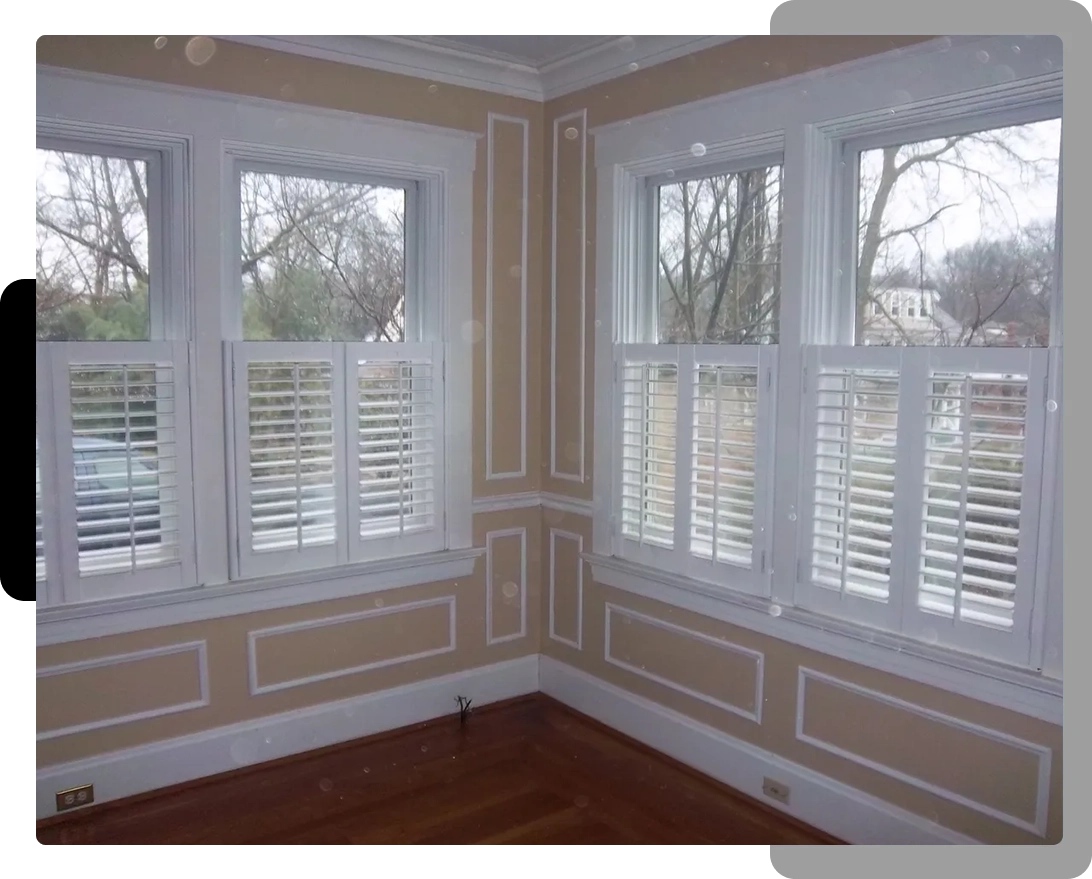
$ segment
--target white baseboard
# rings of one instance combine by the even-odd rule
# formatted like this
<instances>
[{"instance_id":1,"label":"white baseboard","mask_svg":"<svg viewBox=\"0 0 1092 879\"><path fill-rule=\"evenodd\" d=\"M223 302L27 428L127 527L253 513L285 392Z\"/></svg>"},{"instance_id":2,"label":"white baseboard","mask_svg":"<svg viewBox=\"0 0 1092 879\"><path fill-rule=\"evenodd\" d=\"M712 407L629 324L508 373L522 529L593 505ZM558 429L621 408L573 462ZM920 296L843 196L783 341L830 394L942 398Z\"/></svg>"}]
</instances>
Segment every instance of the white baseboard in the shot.
<instances>
[{"instance_id":1,"label":"white baseboard","mask_svg":"<svg viewBox=\"0 0 1092 879\"><path fill-rule=\"evenodd\" d=\"M79 785L93 783L96 804L299 753L456 713L455 695L467 695L477 706L539 691L539 656L533 655L348 699L293 711L41 769L37 774L37 818L55 815L55 793Z\"/></svg>"},{"instance_id":2,"label":"white baseboard","mask_svg":"<svg viewBox=\"0 0 1092 879\"><path fill-rule=\"evenodd\" d=\"M541 656L539 674L541 691L565 704L701 772L851 844L923 844L927 845L980 844L972 839L884 801L703 724L548 657ZM763 776L772 776L791 787L790 805L784 806L762 795Z\"/></svg>"}]
</instances>

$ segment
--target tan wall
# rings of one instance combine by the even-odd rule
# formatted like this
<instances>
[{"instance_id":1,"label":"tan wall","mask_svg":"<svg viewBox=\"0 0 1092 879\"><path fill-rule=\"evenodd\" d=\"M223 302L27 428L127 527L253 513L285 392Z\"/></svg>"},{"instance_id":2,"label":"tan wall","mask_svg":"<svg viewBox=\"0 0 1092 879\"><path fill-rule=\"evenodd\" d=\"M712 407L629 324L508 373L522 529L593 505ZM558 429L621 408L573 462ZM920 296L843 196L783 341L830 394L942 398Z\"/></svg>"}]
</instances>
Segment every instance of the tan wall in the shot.
<instances>
[{"instance_id":1,"label":"tan wall","mask_svg":"<svg viewBox=\"0 0 1092 879\"><path fill-rule=\"evenodd\" d=\"M39 767L368 692L538 651L865 791L953 829L993 842L1040 842L1036 836L951 799L961 797L1020 822L1034 815L1035 785L1044 749L1051 755L1047 840L1061 839L1061 728L597 584L578 552L591 546L590 518L548 509L524 509L475 516L475 544L490 547L492 582L487 589L485 557L468 579L38 649L38 669L110 657L103 667L40 678L38 696L40 733L172 708L174 713L46 739L37 746ZM165 50L155 51L151 37L42 37L37 50L42 63L445 125L480 133L474 207L474 301L476 352L474 375L474 494L479 497L542 489L587 500L592 492L595 169L590 127L915 42L903 37L749 37L542 104L222 42L208 65L194 68L182 54L185 38L171 37ZM522 127L499 119L494 127L493 282L493 471L519 469L518 375L527 380L526 476L507 480L485 480L487 119L490 112L528 120L528 199L523 202ZM286 626L290 629L257 636L258 686L293 685L250 696L247 644L249 633ZM206 642L209 704L201 706L200 658L194 649L150 657L148 650ZM796 730L797 689L802 667L806 676L802 741ZM522 320L529 321L527 362L518 353ZM450 641L448 598L456 605L455 642ZM527 636L519 638L522 598L527 600ZM612 630L609 653L604 637L609 604ZM527 314L519 302L526 264ZM526 217L528 250L522 253L522 224ZM485 631L488 601L493 632Z\"/></svg>"},{"instance_id":2,"label":"tan wall","mask_svg":"<svg viewBox=\"0 0 1092 879\"><path fill-rule=\"evenodd\" d=\"M1035 835L952 799L959 796L1018 822L1034 821L1040 761L1046 752L1051 760L1047 841L1061 838L1061 727L821 654L596 583L589 568L566 551L544 574L544 594L561 624L550 637L548 606L542 615L542 653L958 831L992 842L1042 842ZM594 136L582 155L583 125L591 128L721 93L912 44L923 37L754 37L742 39L547 102L545 116L544 304L549 318L555 276L558 320L556 338L547 319L543 326L543 489L586 500L591 498L594 419L592 364L594 360L595 192ZM541 537L544 556L549 552L550 531L579 535L590 548L591 518L545 509ZM550 436L557 446L557 471L575 472L583 456L583 482L550 477ZM810 669L805 686L802 741L795 735L799 669ZM570 629L579 600L583 627L575 635ZM757 684L762 684L761 723L754 715ZM556 384L556 417L551 421L550 382ZM608 609L611 620L610 650L604 638ZM761 681L752 655L763 656ZM583 387L578 372L581 354L586 367ZM555 204L557 257L552 259ZM572 141L563 134L571 126L578 130ZM574 447L581 434L582 411L584 447ZM555 160L558 192L553 199ZM948 796L923 789L925 783Z\"/></svg>"},{"instance_id":3,"label":"tan wall","mask_svg":"<svg viewBox=\"0 0 1092 879\"><path fill-rule=\"evenodd\" d=\"M118 662L38 678L38 729L53 736L38 743L38 765L45 766L380 689L538 652L539 511L530 509L474 517L475 546L485 547L487 531L526 528L527 541L507 537L491 542L494 586L487 590L484 555L469 579L97 639L38 649L38 670L113 656ZM542 104L444 84L218 41L213 57L201 67L189 63L183 51L188 37L171 35L164 50L154 49L154 37L44 37L37 42L38 63L446 126L480 133L474 184L473 324L464 330L474 340L474 496L531 491L539 489L541 361L542 179ZM493 472L514 472L527 460L525 476L486 480L486 254L493 262L492 356ZM250 696L246 644L251 631L327 619L327 625L258 638L256 645L259 688L316 677L324 678ZM200 706L200 671L196 651L148 656L160 647L206 641L209 704ZM487 179L493 169L493 241L487 241ZM449 642L447 597L455 595L456 641ZM404 613L372 613L409 602L434 602ZM526 383L527 431L520 430L520 392ZM492 645L486 645L486 596L492 604ZM506 117L494 121L493 154L489 154L489 113ZM526 359L520 353L522 325L529 327ZM526 634L518 638L523 601L527 602ZM147 712L161 715L118 723L118 719ZM99 728L59 735L60 730L90 726ZM328 621L348 614L349 622Z\"/></svg>"}]
</instances>

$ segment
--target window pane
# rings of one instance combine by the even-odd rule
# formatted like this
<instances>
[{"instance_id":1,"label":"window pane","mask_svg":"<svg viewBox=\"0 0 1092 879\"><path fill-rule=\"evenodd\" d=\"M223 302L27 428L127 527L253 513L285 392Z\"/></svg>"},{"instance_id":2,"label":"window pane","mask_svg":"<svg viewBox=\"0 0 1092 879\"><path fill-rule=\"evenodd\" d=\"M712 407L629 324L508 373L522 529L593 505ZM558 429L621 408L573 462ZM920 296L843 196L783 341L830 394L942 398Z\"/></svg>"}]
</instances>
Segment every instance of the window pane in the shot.
<instances>
[{"instance_id":1,"label":"window pane","mask_svg":"<svg viewBox=\"0 0 1092 879\"><path fill-rule=\"evenodd\" d=\"M860 179L858 208L857 343L876 345L1047 345L1054 271L1055 226L1060 148L1060 120L1054 120L860 152Z\"/></svg>"},{"instance_id":2,"label":"window pane","mask_svg":"<svg viewBox=\"0 0 1092 879\"><path fill-rule=\"evenodd\" d=\"M324 341L332 340L401 341L405 336L405 189L257 172L244 172L241 176L241 226L244 339L253 340Z\"/></svg>"},{"instance_id":3,"label":"window pane","mask_svg":"<svg viewBox=\"0 0 1092 879\"><path fill-rule=\"evenodd\" d=\"M777 343L778 333L782 217L781 165L661 185L658 194L657 302L659 343L721 342L735 344Z\"/></svg>"},{"instance_id":4,"label":"window pane","mask_svg":"<svg viewBox=\"0 0 1092 879\"><path fill-rule=\"evenodd\" d=\"M37 156L36 219L36 338L48 340L144 340L149 338L148 284L149 270L148 169L144 160L38 149Z\"/></svg>"}]
</instances>

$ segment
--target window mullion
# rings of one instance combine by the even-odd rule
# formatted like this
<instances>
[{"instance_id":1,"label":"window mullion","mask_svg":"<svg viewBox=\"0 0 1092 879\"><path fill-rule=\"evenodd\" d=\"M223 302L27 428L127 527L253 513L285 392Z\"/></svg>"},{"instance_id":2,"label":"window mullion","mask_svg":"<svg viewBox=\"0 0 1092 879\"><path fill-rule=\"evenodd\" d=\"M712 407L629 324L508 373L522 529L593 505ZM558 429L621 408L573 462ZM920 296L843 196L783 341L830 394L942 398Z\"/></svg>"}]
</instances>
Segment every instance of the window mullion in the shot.
<instances>
[{"instance_id":1,"label":"window mullion","mask_svg":"<svg viewBox=\"0 0 1092 879\"><path fill-rule=\"evenodd\" d=\"M901 354L899 373L899 396L897 422L897 446L894 490L896 499L892 533L890 596L892 628L903 633L914 630L918 606L924 509L924 491L927 408L930 374L930 348L906 348Z\"/></svg>"}]
</instances>

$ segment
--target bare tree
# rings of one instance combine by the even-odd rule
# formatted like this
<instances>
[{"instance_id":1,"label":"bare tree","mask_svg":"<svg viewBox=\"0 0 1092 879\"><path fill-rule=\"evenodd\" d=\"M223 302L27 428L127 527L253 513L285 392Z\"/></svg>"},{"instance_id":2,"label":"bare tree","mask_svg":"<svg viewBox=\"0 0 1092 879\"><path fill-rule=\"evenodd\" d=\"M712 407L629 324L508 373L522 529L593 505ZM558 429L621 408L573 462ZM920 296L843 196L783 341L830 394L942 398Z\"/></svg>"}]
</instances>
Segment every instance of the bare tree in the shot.
<instances>
[{"instance_id":1,"label":"bare tree","mask_svg":"<svg viewBox=\"0 0 1092 879\"><path fill-rule=\"evenodd\" d=\"M240 268L244 289L244 318L249 338L397 340L404 336L405 260L404 195L400 190L352 183L244 172L240 194L242 215ZM36 304L38 337L53 339L140 339L148 335L149 230L147 165L142 161L69 152L40 151L36 209Z\"/></svg>"},{"instance_id":2,"label":"bare tree","mask_svg":"<svg viewBox=\"0 0 1092 879\"><path fill-rule=\"evenodd\" d=\"M1021 338L1035 340L1050 296L1012 295L1044 277L1042 264L1052 262L1053 233L1047 237L1044 224L1029 216L1018 191L1033 188L1046 189L1058 179L1057 124L1047 122L887 147L862 154L860 168L856 323L858 340L925 344L995 344L1005 337L993 331L998 320L1007 319L1025 331ZM981 226L982 240L963 247L958 258L946 240L959 209L974 206ZM976 248L980 257L1001 241L1018 263L1008 259L1008 277L1002 280L994 269L979 265L987 274L977 281L971 280L972 253ZM901 313L892 291L918 291L917 300L903 296ZM953 271L963 276L960 284L953 284ZM1016 305L1031 311L1014 315Z\"/></svg>"},{"instance_id":3,"label":"bare tree","mask_svg":"<svg viewBox=\"0 0 1092 879\"><path fill-rule=\"evenodd\" d=\"M776 341L780 283L781 167L770 167L663 185L659 188L658 259L660 341L706 342L719 341L738 343Z\"/></svg>"}]
</instances>

